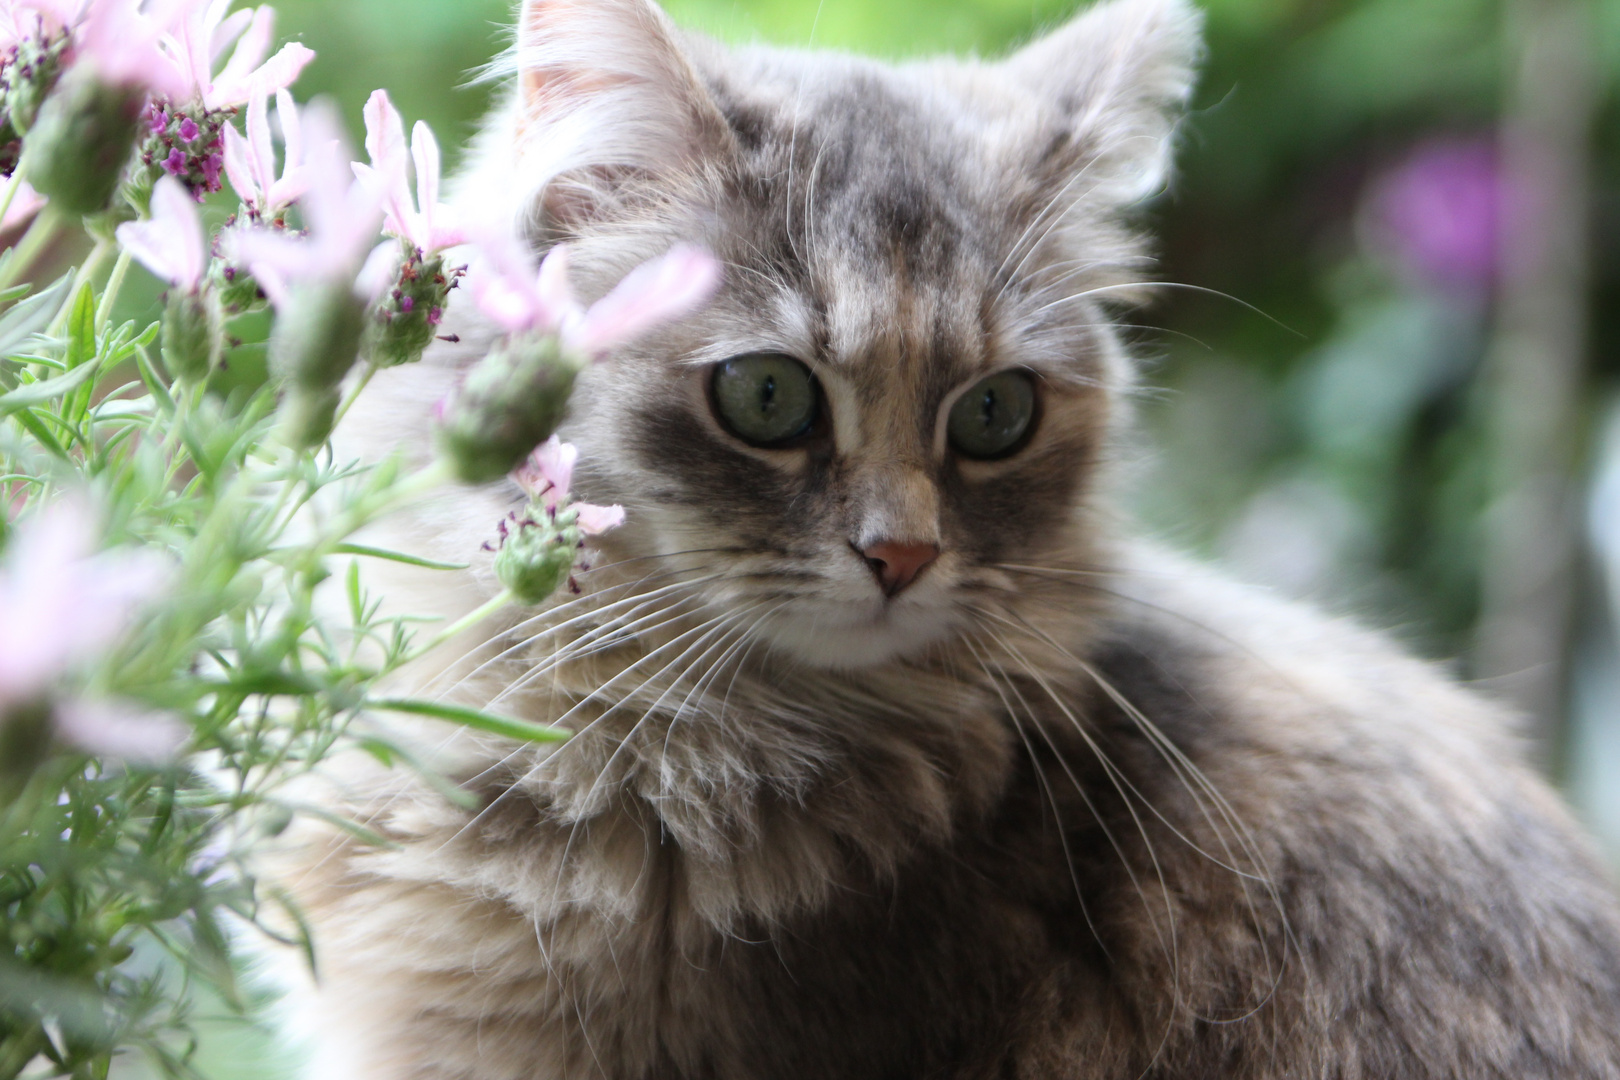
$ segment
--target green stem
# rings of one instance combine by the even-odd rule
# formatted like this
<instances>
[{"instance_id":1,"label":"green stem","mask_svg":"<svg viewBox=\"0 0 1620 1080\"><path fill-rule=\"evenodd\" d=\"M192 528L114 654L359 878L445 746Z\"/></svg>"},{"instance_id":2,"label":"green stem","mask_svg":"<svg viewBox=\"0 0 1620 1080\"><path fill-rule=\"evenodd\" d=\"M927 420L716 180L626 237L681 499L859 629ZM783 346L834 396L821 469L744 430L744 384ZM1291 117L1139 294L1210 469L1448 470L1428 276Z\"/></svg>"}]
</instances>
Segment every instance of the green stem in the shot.
<instances>
[{"instance_id":1,"label":"green stem","mask_svg":"<svg viewBox=\"0 0 1620 1080\"><path fill-rule=\"evenodd\" d=\"M0 291L15 284L41 252L55 237L61 225L62 219L52 206L47 205L33 221L26 232L11 251L11 257L0 275Z\"/></svg>"},{"instance_id":2,"label":"green stem","mask_svg":"<svg viewBox=\"0 0 1620 1080\"><path fill-rule=\"evenodd\" d=\"M97 241L77 271L65 302L47 329L46 336L57 337L62 333L71 314L74 300L85 283L93 278L115 242L105 237Z\"/></svg>"},{"instance_id":3,"label":"green stem","mask_svg":"<svg viewBox=\"0 0 1620 1080\"><path fill-rule=\"evenodd\" d=\"M325 555L359 529L377 517L435 488L450 482L455 477L452 468L443 459L435 459L434 462L386 489L360 501L343 512L326 528L314 547L318 554Z\"/></svg>"},{"instance_id":4,"label":"green stem","mask_svg":"<svg viewBox=\"0 0 1620 1080\"><path fill-rule=\"evenodd\" d=\"M375 364L368 364L364 373L342 401L335 414L333 425L334 430L340 424L344 417L379 369Z\"/></svg>"},{"instance_id":5,"label":"green stem","mask_svg":"<svg viewBox=\"0 0 1620 1080\"><path fill-rule=\"evenodd\" d=\"M419 648L414 650L400 661L401 667L416 660L507 606L514 600L510 590L503 589L500 593L479 607L442 629Z\"/></svg>"},{"instance_id":6,"label":"green stem","mask_svg":"<svg viewBox=\"0 0 1620 1080\"><path fill-rule=\"evenodd\" d=\"M129 249L121 249L106 286L96 317L96 325L98 332L104 330L111 316L114 304L123 285L132 257Z\"/></svg>"}]
</instances>

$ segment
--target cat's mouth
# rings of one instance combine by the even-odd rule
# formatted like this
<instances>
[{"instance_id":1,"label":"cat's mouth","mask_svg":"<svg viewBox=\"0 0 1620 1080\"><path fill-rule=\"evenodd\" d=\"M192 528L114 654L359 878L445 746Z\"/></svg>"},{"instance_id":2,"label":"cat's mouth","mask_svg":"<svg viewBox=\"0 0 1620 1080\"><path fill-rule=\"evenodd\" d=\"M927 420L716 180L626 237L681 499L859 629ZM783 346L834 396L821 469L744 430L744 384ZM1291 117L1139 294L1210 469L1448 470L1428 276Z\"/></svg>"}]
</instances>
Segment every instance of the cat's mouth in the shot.
<instances>
[{"instance_id":1,"label":"cat's mouth","mask_svg":"<svg viewBox=\"0 0 1620 1080\"><path fill-rule=\"evenodd\" d=\"M832 668L866 668L915 655L957 632L957 620L949 607L920 601L913 596L880 594L859 602L806 598L785 604L760 621L757 633L774 649L806 663Z\"/></svg>"}]
</instances>

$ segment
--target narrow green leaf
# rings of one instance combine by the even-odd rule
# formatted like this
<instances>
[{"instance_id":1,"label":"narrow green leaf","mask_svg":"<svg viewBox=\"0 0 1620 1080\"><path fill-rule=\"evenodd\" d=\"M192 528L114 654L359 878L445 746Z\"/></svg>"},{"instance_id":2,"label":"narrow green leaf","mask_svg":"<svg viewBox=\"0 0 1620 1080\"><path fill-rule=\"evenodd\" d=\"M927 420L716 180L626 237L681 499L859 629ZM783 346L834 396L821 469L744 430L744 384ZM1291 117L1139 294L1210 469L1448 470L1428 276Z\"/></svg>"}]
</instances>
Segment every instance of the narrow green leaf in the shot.
<instances>
[{"instance_id":1,"label":"narrow green leaf","mask_svg":"<svg viewBox=\"0 0 1620 1080\"><path fill-rule=\"evenodd\" d=\"M346 582L352 624L356 626L364 625L365 616L358 559L351 559Z\"/></svg>"},{"instance_id":2,"label":"narrow green leaf","mask_svg":"<svg viewBox=\"0 0 1620 1080\"><path fill-rule=\"evenodd\" d=\"M14 413L15 419L46 449L58 458L67 459L69 455L55 436L30 408L21 408ZM0 411L0 416L5 416L4 411Z\"/></svg>"},{"instance_id":3,"label":"narrow green leaf","mask_svg":"<svg viewBox=\"0 0 1620 1080\"><path fill-rule=\"evenodd\" d=\"M467 569L469 564L439 562L394 551L352 543L340 543L333 549L335 553L366 556L437 570L460 570Z\"/></svg>"},{"instance_id":4,"label":"narrow green leaf","mask_svg":"<svg viewBox=\"0 0 1620 1080\"><path fill-rule=\"evenodd\" d=\"M410 699L373 699L366 703L368 707L381 710L427 716L452 722L481 731L521 741L550 742L565 741L573 735L572 730L499 716L467 707Z\"/></svg>"},{"instance_id":5,"label":"narrow green leaf","mask_svg":"<svg viewBox=\"0 0 1620 1080\"><path fill-rule=\"evenodd\" d=\"M136 349L134 358L141 379L160 406L165 415L172 416L175 410L175 402L166 385L153 368L145 347Z\"/></svg>"},{"instance_id":6,"label":"narrow green leaf","mask_svg":"<svg viewBox=\"0 0 1620 1080\"><path fill-rule=\"evenodd\" d=\"M22 409L48 403L70 393L89 380L95 370L93 365L84 365L61 376L21 386L0 396L0 418Z\"/></svg>"},{"instance_id":7,"label":"narrow green leaf","mask_svg":"<svg viewBox=\"0 0 1620 1080\"><path fill-rule=\"evenodd\" d=\"M69 287L72 273L64 275L47 288L18 303L0 318L0 356L12 356L27 339L47 326L56 313L62 298Z\"/></svg>"},{"instance_id":8,"label":"narrow green leaf","mask_svg":"<svg viewBox=\"0 0 1620 1080\"><path fill-rule=\"evenodd\" d=\"M96 299L91 284L86 282L75 298L68 323L68 345L64 358L65 367L70 371L94 358L96 354L95 319Z\"/></svg>"}]
</instances>

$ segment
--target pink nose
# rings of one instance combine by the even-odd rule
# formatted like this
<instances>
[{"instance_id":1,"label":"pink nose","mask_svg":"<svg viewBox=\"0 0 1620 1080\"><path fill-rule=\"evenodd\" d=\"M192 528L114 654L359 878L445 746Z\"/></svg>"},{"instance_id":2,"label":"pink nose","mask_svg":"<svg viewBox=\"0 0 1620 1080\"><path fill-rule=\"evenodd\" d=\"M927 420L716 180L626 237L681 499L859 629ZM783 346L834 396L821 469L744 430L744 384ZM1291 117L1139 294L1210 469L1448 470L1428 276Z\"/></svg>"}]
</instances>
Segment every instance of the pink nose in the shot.
<instances>
[{"instance_id":1,"label":"pink nose","mask_svg":"<svg viewBox=\"0 0 1620 1080\"><path fill-rule=\"evenodd\" d=\"M887 596L894 596L911 584L920 573L937 558L940 552L938 545L930 543L906 543L882 541L857 549L868 565Z\"/></svg>"}]
</instances>

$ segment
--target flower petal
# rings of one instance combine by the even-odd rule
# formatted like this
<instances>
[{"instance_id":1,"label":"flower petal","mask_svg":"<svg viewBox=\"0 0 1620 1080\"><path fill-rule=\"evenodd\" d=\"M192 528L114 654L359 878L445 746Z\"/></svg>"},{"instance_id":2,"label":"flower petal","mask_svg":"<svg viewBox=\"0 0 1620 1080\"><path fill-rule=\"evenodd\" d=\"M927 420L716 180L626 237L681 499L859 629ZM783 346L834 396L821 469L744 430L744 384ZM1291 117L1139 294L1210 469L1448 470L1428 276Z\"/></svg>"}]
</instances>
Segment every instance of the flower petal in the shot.
<instances>
[{"instance_id":1,"label":"flower petal","mask_svg":"<svg viewBox=\"0 0 1620 1080\"><path fill-rule=\"evenodd\" d=\"M202 224L194 201L183 185L173 177L165 176L159 179L153 190L152 203L153 216L150 220L123 223L115 231L119 242L157 276L188 292L196 290L206 266Z\"/></svg>"},{"instance_id":2,"label":"flower petal","mask_svg":"<svg viewBox=\"0 0 1620 1080\"><path fill-rule=\"evenodd\" d=\"M547 507L554 506L568 496L574 467L578 457L578 449L574 444L562 442L554 433L532 453L530 461L550 486L543 493Z\"/></svg>"},{"instance_id":3,"label":"flower petal","mask_svg":"<svg viewBox=\"0 0 1620 1080\"><path fill-rule=\"evenodd\" d=\"M225 172L233 189L242 203L257 207L261 203L263 196L256 183L250 161L250 143L231 124L223 128L223 161Z\"/></svg>"},{"instance_id":4,"label":"flower petal","mask_svg":"<svg viewBox=\"0 0 1620 1080\"><path fill-rule=\"evenodd\" d=\"M698 248L682 245L632 271L608 295L591 307L577 326L564 328L565 343L589 355L600 355L662 323L676 319L709 300L722 279L720 265L714 257Z\"/></svg>"},{"instance_id":5,"label":"flower petal","mask_svg":"<svg viewBox=\"0 0 1620 1080\"><path fill-rule=\"evenodd\" d=\"M174 760L190 736L187 727L173 716L141 709L128 703L83 699L75 699L58 703L52 712L57 735L81 750L98 757L114 758L139 764L160 765Z\"/></svg>"},{"instance_id":6,"label":"flower petal","mask_svg":"<svg viewBox=\"0 0 1620 1080\"><path fill-rule=\"evenodd\" d=\"M274 24L274 11L268 6L262 6L250 11L240 11L234 14L233 19L246 15L249 21L237 40L231 55L215 80L215 86L240 82L259 65L267 53L272 40ZM222 43L214 49L214 55L218 55L223 47Z\"/></svg>"},{"instance_id":7,"label":"flower petal","mask_svg":"<svg viewBox=\"0 0 1620 1080\"><path fill-rule=\"evenodd\" d=\"M618 526L625 520L625 511L621 505L601 506L583 503L575 503L571 506L578 514L577 523L580 529L588 535L596 535Z\"/></svg>"},{"instance_id":8,"label":"flower petal","mask_svg":"<svg viewBox=\"0 0 1620 1080\"><path fill-rule=\"evenodd\" d=\"M241 104L256 94L266 94L286 89L298 78L302 71L315 57L314 51L299 43L294 42L285 45L260 67L238 78L218 81L209 100L210 108L226 108Z\"/></svg>"}]
</instances>

